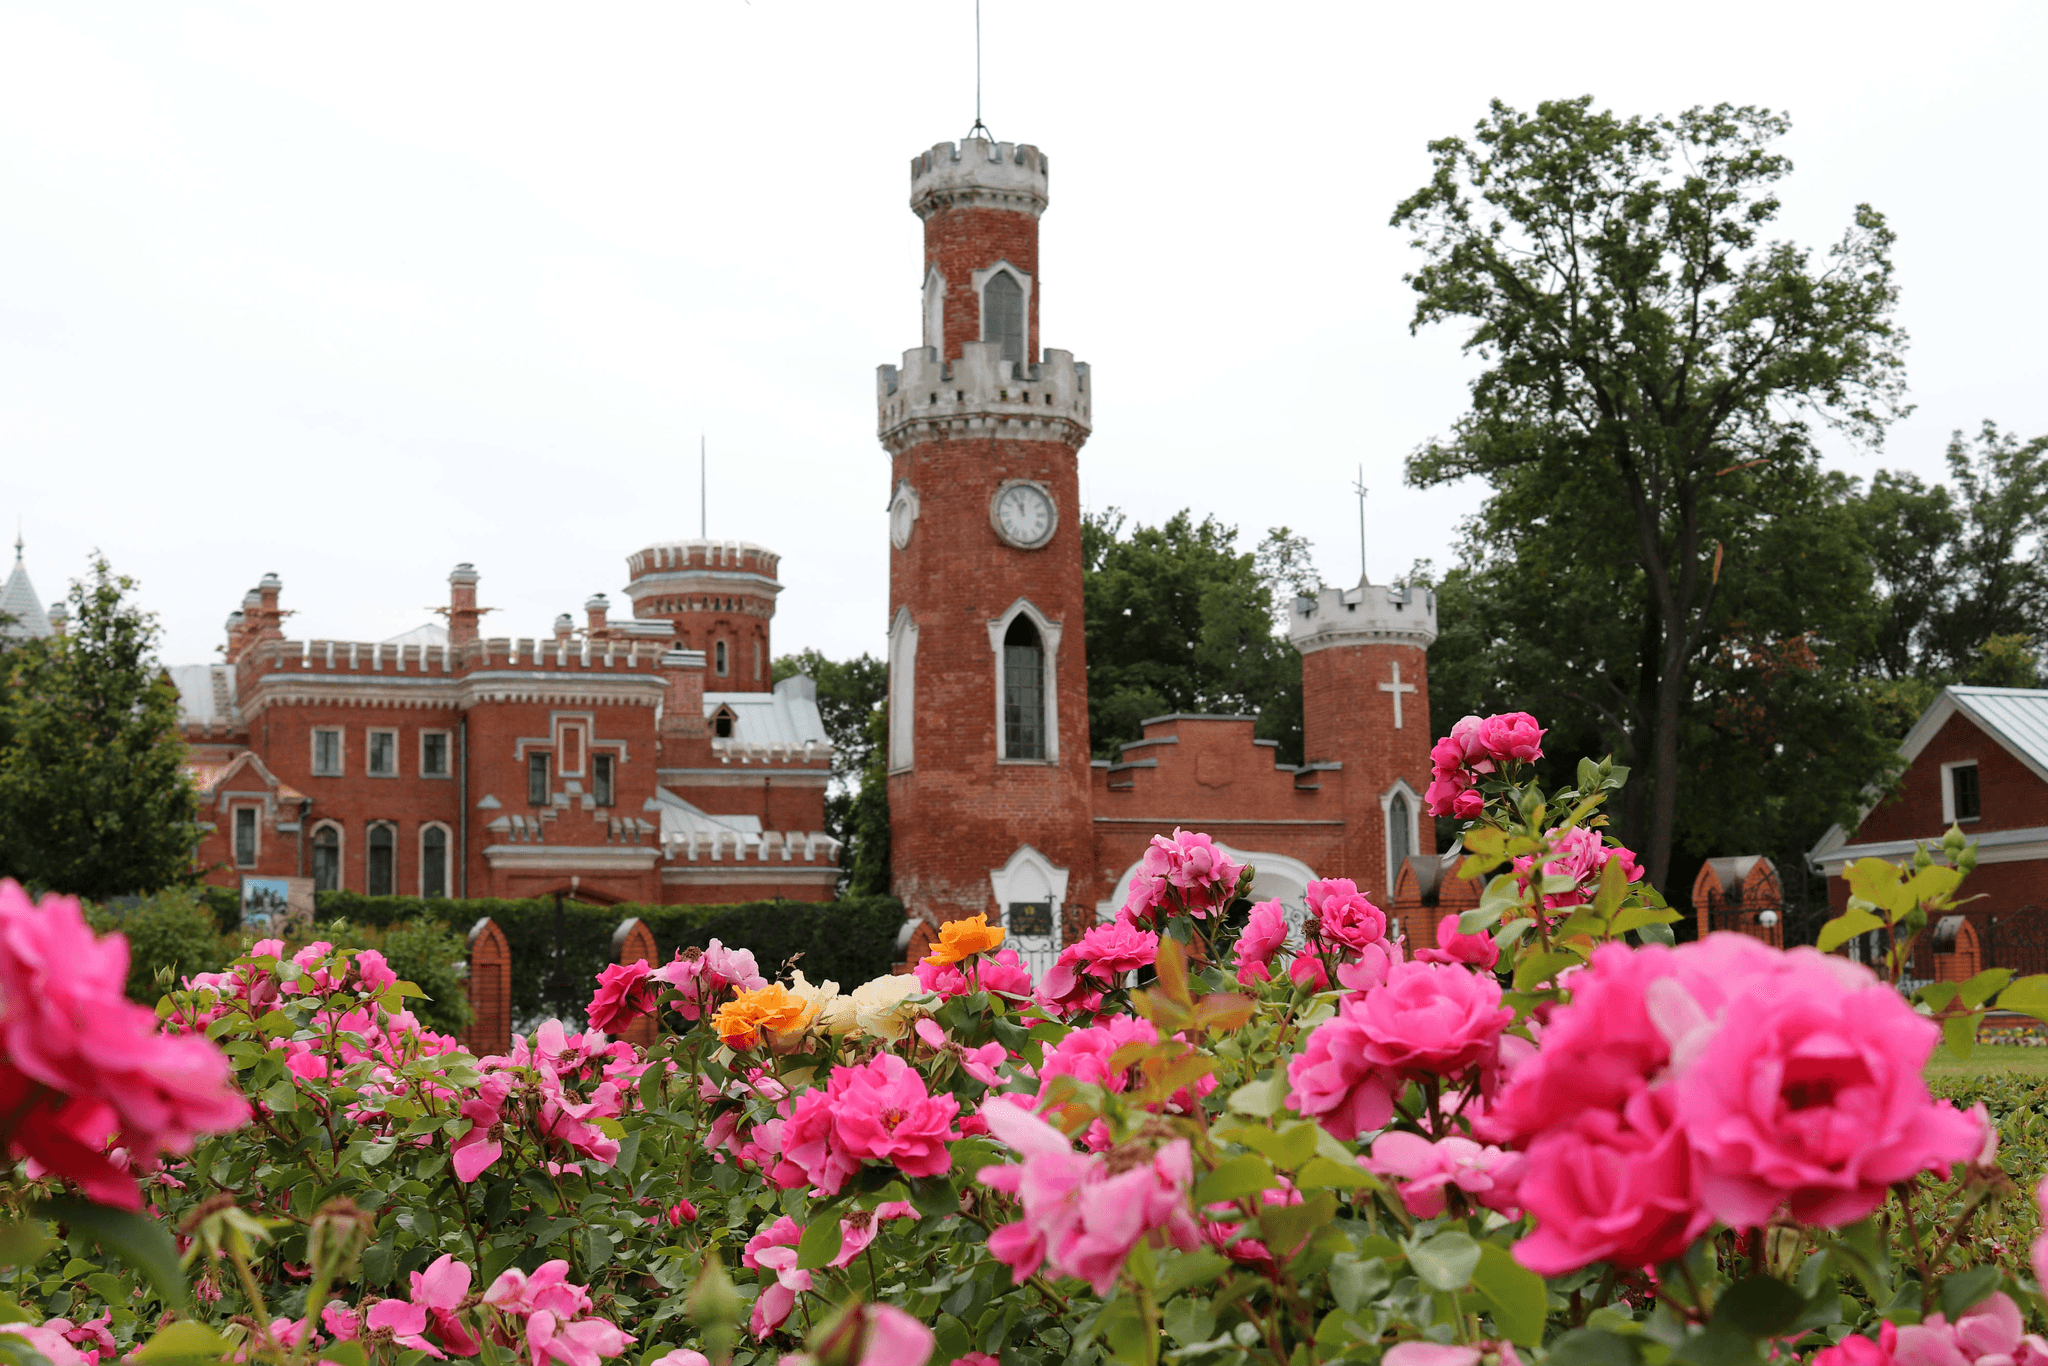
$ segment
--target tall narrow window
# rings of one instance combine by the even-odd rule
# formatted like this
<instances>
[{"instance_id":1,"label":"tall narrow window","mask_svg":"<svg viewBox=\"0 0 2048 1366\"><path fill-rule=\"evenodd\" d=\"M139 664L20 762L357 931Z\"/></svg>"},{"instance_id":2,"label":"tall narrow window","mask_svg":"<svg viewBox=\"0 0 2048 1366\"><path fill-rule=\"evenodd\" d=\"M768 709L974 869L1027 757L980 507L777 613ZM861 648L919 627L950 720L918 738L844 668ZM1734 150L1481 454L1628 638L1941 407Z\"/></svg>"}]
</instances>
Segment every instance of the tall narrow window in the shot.
<instances>
[{"instance_id":1,"label":"tall narrow window","mask_svg":"<svg viewBox=\"0 0 2048 1366\"><path fill-rule=\"evenodd\" d=\"M445 732L426 732L422 734L421 763L421 775L429 777L446 777L449 773L449 735Z\"/></svg>"},{"instance_id":2,"label":"tall narrow window","mask_svg":"<svg viewBox=\"0 0 2048 1366\"><path fill-rule=\"evenodd\" d=\"M236 864L241 867L254 867L257 861L257 810L248 806L234 809L234 850Z\"/></svg>"},{"instance_id":3,"label":"tall narrow window","mask_svg":"<svg viewBox=\"0 0 2048 1366\"><path fill-rule=\"evenodd\" d=\"M373 730L368 732L367 771L372 776L397 776L397 732L390 730Z\"/></svg>"},{"instance_id":4,"label":"tall narrow window","mask_svg":"<svg viewBox=\"0 0 2048 1366\"><path fill-rule=\"evenodd\" d=\"M1405 794L1397 791L1388 804L1387 815L1388 881L1391 889L1403 863L1413 852L1413 818L1411 808Z\"/></svg>"},{"instance_id":5,"label":"tall narrow window","mask_svg":"<svg viewBox=\"0 0 2048 1366\"><path fill-rule=\"evenodd\" d=\"M715 643L715 672L722 677L729 673L727 642L721 639Z\"/></svg>"},{"instance_id":6,"label":"tall narrow window","mask_svg":"<svg viewBox=\"0 0 2048 1366\"><path fill-rule=\"evenodd\" d=\"M387 896L395 894L395 839L393 827L387 824L378 824L370 827L368 833L366 881L366 892L373 896Z\"/></svg>"},{"instance_id":7,"label":"tall narrow window","mask_svg":"<svg viewBox=\"0 0 2048 1366\"><path fill-rule=\"evenodd\" d=\"M319 776L339 776L342 772L342 732L338 729L318 729L313 732L314 753L313 758L313 773Z\"/></svg>"},{"instance_id":8,"label":"tall narrow window","mask_svg":"<svg viewBox=\"0 0 2048 1366\"><path fill-rule=\"evenodd\" d=\"M1044 708L1044 652L1039 634L1030 620L1020 613L1013 621L1004 635L1004 758L1041 761L1046 755Z\"/></svg>"},{"instance_id":9,"label":"tall narrow window","mask_svg":"<svg viewBox=\"0 0 2048 1366\"><path fill-rule=\"evenodd\" d=\"M1958 765L1949 770L1952 787L1952 797L1955 821L1980 819L1981 815L1981 803L1978 766L1974 764Z\"/></svg>"},{"instance_id":10,"label":"tall narrow window","mask_svg":"<svg viewBox=\"0 0 2048 1366\"><path fill-rule=\"evenodd\" d=\"M324 825L315 833L312 852L312 866L315 891L334 891L340 888L340 838L338 829L332 825Z\"/></svg>"},{"instance_id":11,"label":"tall narrow window","mask_svg":"<svg viewBox=\"0 0 2048 1366\"><path fill-rule=\"evenodd\" d=\"M1002 269L988 279L983 289L983 341L999 341L1002 345L1002 359L1021 363L1025 358L1025 315L1023 290L1014 276Z\"/></svg>"},{"instance_id":12,"label":"tall narrow window","mask_svg":"<svg viewBox=\"0 0 2048 1366\"><path fill-rule=\"evenodd\" d=\"M528 803L532 806L548 806L551 799L550 762L548 754L535 753L528 756Z\"/></svg>"},{"instance_id":13,"label":"tall narrow window","mask_svg":"<svg viewBox=\"0 0 2048 1366\"><path fill-rule=\"evenodd\" d=\"M421 856L421 895L425 897L446 897L448 884L447 871L448 838L447 831L439 826L427 826L422 833Z\"/></svg>"},{"instance_id":14,"label":"tall narrow window","mask_svg":"<svg viewBox=\"0 0 2048 1366\"><path fill-rule=\"evenodd\" d=\"M607 754L593 755L593 789L595 805L599 807L611 807L615 805L614 794L614 772L615 756Z\"/></svg>"}]
</instances>

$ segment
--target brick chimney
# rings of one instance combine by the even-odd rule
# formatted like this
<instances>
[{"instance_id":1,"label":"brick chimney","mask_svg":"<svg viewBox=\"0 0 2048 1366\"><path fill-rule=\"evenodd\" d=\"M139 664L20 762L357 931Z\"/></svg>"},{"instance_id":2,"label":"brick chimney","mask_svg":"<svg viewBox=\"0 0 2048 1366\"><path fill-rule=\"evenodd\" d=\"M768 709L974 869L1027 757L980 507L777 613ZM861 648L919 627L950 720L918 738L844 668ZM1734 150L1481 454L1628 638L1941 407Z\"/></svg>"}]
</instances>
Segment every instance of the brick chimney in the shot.
<instances>
[{"instance_id":1,"label":"brick chimney","mask_svg":"<svg viewBox=\"0 0 2048 1366\"><path fill-rule=\"evenodd\" d=\"M587 631L589 636L593 638L601 637L607 630L608 600L605 594L599 593L589 598L584 605L587 613Z\"/></svg>"},{"instance_id":2,"label":"brick chimney","mask_svg":"<svg viewBox=\"0 0 2048 1366\"><path fill-rule=\"evenodd\" d=\"M680 739L709 737L710 728L703 712L704 682L707 655L703 651L673 648L661 655L660 666L668 684L659 727L662 736Z\"/></svg>"},{"instance_id":3,"label":"brick chimney","mask_svg":"<svg viewBox=\"0 0 2048 1366\"><path fill-rule=\"evenodd\" d=\"M455 567L448 579L451 590L448 618L449 637L451 646L459 647L475 641L479 638L478 622L484 610L477 607L477 586L480 576L471 563L463 561Z\"/></svg>"}]
</instances>

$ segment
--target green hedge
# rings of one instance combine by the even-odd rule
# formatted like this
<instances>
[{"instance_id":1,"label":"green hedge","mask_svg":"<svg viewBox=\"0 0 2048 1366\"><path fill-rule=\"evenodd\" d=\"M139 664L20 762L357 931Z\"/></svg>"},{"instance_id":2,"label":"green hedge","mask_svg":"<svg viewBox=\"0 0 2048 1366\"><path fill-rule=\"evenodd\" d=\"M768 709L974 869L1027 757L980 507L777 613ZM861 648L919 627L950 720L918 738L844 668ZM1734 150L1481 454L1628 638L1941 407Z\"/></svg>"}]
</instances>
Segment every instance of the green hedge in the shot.
<instances>
[{"instance_id":1,"label":"green hedge","mask_svg":"<svg viewBox=\"0 0 2048 1366\"><path fill-rule=\"evenodd\" d=\"M402 921L436 921L463 935L481 917L494 920L506 936L512 957L512 1009L521 1025L554 1015L568 1022L581 1022L599 971L613 961L612 936L620 922L635 915L649 924L664 962L683 946L704 947L714 937L729 947L751 949L765 977L778 978L794 965L811 981L836 980L845 990L886 972L897 959L896 937L905 917L901 903L887 896L853 897L827 903L768 901L706 906L589 905L565 900L558 905L554 900L444 899L363 896L352 892L322 892L315 897L319 920L344 918L358 925L380 926Z\"/></svg>"}]
</instances>

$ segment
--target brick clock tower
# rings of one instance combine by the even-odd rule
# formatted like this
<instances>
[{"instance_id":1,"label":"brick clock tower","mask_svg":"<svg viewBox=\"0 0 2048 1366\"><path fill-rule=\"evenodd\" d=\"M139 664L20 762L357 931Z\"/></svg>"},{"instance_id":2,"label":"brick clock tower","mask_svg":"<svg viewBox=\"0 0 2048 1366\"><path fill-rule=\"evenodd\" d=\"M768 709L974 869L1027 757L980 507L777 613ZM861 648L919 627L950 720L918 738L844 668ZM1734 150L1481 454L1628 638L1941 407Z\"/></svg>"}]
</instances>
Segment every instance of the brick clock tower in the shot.
<instances>
[{"instance_id":1,"label":"brick clock tower","mask_svg":"<svg viewBox=\"0 0 2048 1366\"><path fill-rule=\"evenodd\" d=\"M1038 229L1047 202L1048 162L1035 147L972 138L913 157L910 207L924 223L923 344L878 373L879 440L891 457L888 786L895 890L913 912L933 921L997 912L1027 954L1059 943L1057 920L1092 925L1101 888L1095 887L1077 464L1090 430L1091 375L1070 353L1039 346Z\"/></svg>"}]
</instances>

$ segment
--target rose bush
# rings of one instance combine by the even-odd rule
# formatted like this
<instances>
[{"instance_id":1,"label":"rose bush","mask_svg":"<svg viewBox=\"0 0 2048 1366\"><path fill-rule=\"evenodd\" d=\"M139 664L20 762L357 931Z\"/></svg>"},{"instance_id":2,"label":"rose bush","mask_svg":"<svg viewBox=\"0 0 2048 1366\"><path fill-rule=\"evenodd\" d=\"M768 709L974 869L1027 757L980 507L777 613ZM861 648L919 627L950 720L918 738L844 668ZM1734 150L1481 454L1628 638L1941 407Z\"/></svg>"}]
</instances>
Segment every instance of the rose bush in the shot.
<instances>
[{"instance_id":1,"label":"rose bush","mask_svg":"<svg viewBox=\"0 0 2048 1366\"><path fill-rule=\"evenodd\" d=\"M498 1056L475 1057L411 1013L418 994L375 950L258 940L223 972L190 976L151 1013L120 1001L126 946L90 934L73 903L0 886L0 1109L12 1166L0 1242L0 1355L16 1365L263 1363L707 1366L711 1363L1383 1363L1389 1366L1719 1366L1799 1359L1831 1366L2038 1366L2046 1242L2027 1257L1996 1220L2031 1215L2001 1168L1988 1114L1931 1098L1921 1072L1937 1045L1964 1052L1993 1004L2048 1017L2048 977L1898 987L1913 939L1954 900L1974 853L1957 834L1902 867L1866 859L1847 870L1854 897L1820 947L1877 940L1877 964L1727 935L1676 945L1670 912L1601 822L1624 771L1584 762L1572 789L1545 792L1530 776L1543 728L1520 714L1462 720L1433 752L1432 809L1464 819L1462 876L1480 881L1480 907L1408 943L1384 907L1346 878L1310 883L1299 930L1205 834L1157 836L1116 919L1074 938L1038 983L985 916L950 922L913 970L854 985L766 977L750 952L720 945L599 973L584 1022L551 1021ZM646 1050L611 1036L652 1014L664 1033Z\"/></svg>"}]
</instances>

